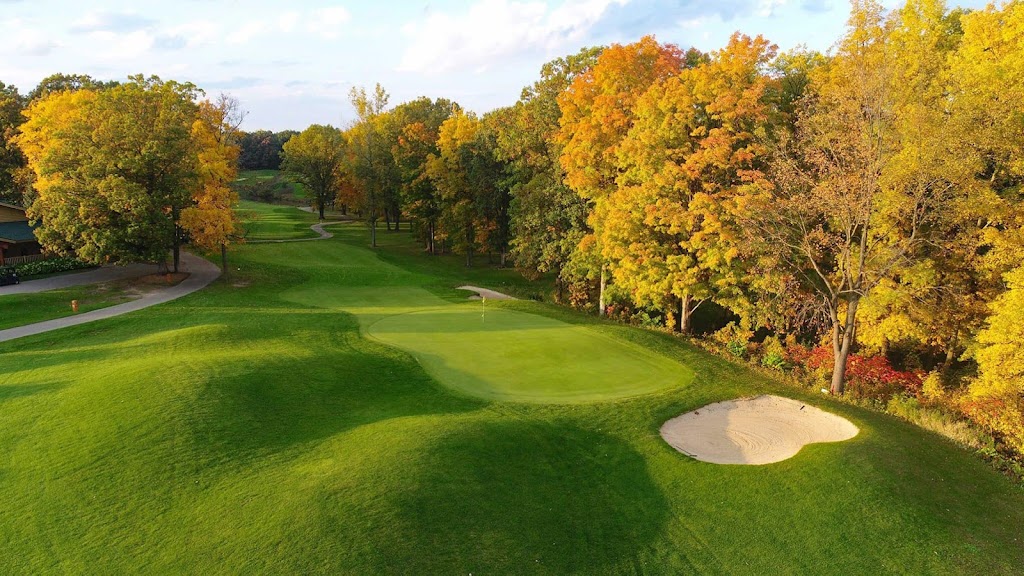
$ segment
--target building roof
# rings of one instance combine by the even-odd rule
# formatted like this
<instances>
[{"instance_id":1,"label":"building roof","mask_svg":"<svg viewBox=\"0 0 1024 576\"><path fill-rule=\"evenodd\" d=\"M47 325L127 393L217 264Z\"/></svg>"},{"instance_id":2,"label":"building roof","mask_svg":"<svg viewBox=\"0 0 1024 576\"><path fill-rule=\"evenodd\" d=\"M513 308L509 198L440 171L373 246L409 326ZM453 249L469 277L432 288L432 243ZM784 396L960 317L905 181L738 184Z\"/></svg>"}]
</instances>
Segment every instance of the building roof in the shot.
<instances>
[{"instance_id":1,"label":"building roof","mask_svg":"<svg viewBox=\"0 0 1024 576\"><path fill-rule=\"evenodd\" d=\"M26 221L8 222L0 223L0 241L12 243L31 242L36 241L32 226Z\"/></svg>"},{"instance_id":2,"label":"building roof","mask_svg":"<svg viewBox=\"0 0 1024 576\"><path fill-rule=\"evenodd\" d=\"M25 208L21 206L1 201L0 202L0 207L4 207L13 209L18 210L24 212Z\"/></svg>"}]
</instances>

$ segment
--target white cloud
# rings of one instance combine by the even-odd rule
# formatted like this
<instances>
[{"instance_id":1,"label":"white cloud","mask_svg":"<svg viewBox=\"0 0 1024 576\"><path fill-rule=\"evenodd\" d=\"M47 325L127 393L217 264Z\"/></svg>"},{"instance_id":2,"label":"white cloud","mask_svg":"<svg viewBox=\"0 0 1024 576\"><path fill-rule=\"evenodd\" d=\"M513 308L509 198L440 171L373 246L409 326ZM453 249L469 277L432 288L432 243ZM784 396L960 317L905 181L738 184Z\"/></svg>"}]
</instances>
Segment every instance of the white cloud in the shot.
<instances>
[{"instance_id":1,"label":"white cloud","mask_svg":"<svg viewBox=\"0 0 1024 576\"><path fill-rule=\"evenodd\" d=\"M135 58L149 51L154 45L155 37L148 32L140 30L126 34L121 34L105 31L90 33L89 37L96 46L101 46L102 50L95 52L99 58L111 60L122 60Z\"/></svg>"},{"instance_id":2,"label":"white cloud","mask_svg":"<svg viewBox=\"0 0 1024 576\"><path fill-rule=\"evenodd\" d=\"M260 20L246 22L238 28L238 29L226 37L225 41L230 44L245 44L266 30L267 27L266 23Z\"/></svg>"},{"instance_id":3,"label":"white cloud","mask_svg":"<svg viewBox=\"0 0 1024 576\"><path fill-rule=\"evenodd\" d=\"M189 22L170 28L165 31L165 36L175 37L179 37L183 39L188 48L192 48L209 44L221 39L221 30L219 25L208 20L197 20Z\"/></svg>"},{"instance_id":4,"label":"white cloud","mask_svg":"<svg viewBox=\"0 0 1024 576\"><path fill-rule=\"evenodd\" d=\"M289 33L294 30L300 19L300 14L293 11L282 13L279 19L279 27L282 32Z\"/></svg>"},{"instance_id":5,"label":"white cloud","mask_svg":"<svg viewBox=\"0 0 1024 576\"><path fill-rule=\"evenodd\" d=\"M308 30L326 39L333 39L338 37L340 33L339 29L350 21L351 15L346 8L339 6L334 6L318 10L314 12L307 26Z\"/></svg>"},{"instance_id":6,"label":"white cloud","mask_svg":"<svg viewBox=\"0 0 1024 576\"><path fill-rule=\"evenodd\" d=\"M463 14L430 13L424 20L407 24L402 31L411 38L398 67L402 71L413 71L428 74L460 69L484 70L495 61L524 53L536 51L552 52L578 42L605 14L611 6L628 4L631 0L569 0L552 10L543 1L479 0Z\"/></svg>"},{"instance_id":7,"label":"white cloud","mask_svg":"<svg viewBox=\"0 0 1024 576\"><path fill-rule=\"evenodd\" d=\"M757 12L759 16L765 17L769 17L774 15L777 8L783 7L787 4L787 0L758 0Z\"/></svg>"}]
</instances>

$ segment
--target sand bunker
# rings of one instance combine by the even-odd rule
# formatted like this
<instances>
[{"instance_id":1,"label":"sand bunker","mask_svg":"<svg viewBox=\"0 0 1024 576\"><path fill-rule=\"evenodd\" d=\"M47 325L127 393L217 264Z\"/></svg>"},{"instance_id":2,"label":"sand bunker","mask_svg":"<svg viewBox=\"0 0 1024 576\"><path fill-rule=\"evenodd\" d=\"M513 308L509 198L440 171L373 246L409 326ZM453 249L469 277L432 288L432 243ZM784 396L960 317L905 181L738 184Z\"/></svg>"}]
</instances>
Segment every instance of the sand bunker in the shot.
<instances>
[{"instance_id":1,"label":"sand bunker","mask_svg":"<svg viewBox=\"0 0 1024 576\"><path fill-rule=\"evenodd\" d=\"M515 300L515 298L511 296L502 293L487 289L473 286L459 286L457 289L471 291L477 293L474 295L469 297L470 299L477 300L484 298L491 300Z\"/></svg>"},{"instance_id":2,"label":"sand bunker","mask_svg":"<svg viewBox=\"0 0 1024 576\"><path fill-rule=\"evenodd\" d=\"M793 457L804 446L811 443L843 441L855 437L860 430L848 420L797 401L772 395L763 395L758 397L714 403L671 419L660 428L661 437L678 451L702 461L720 464L746 464L757 465L777 462Z\"/></svg>"}]
</instances>

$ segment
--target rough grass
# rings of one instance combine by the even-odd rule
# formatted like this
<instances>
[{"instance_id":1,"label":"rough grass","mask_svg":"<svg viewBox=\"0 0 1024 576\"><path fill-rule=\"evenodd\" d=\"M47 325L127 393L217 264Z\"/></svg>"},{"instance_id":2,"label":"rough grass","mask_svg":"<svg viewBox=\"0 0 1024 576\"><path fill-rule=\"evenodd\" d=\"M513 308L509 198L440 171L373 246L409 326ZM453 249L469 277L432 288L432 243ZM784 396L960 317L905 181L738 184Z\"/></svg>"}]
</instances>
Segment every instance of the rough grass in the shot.
<instances>
[{"instance_id":1,"label":"rough grass","mask_svg":"<svg viewBox=\"0 0 1024 576\"><path fill-rule=\"evenodd\" d=\"M366 228L341 226L339 237L328 241L244 246L234 256L233 279L176 301L106 321L0 344L0 573L155 573L542 574L813 573L817 574L948 573L1013 574L1024 564L1024 493L968 453L899 419L818 398L804 398L853 421L862 432L849 442L808 446L792 459L765 467L721 466L694 461L670 449L656 433L665 419L714 401L766 392L803 397L750 372L661 335L606 323L533 302L511 302L506 309L543 315L648 349L693 371L692 382L663 392L614 402L562 405L491 402L457 395L435 381L408 353L366 338L359 327L376 313L348 311L350 306L380 307L390 291L418 289L456 305L466 296L451 289L466 282L482 285L511 272L387 266L363 245ZM393 264L414 255L380 249Z\"/></svg>"},{"instance_id":2,"label":"rough grass","mask_svg":"<svg viewBox=\"0 0 1024 576\"><path fill-rule=\"evenodd\" d=\"M79 314L129 301L136 297L136 290L131 280L125 280L94 285L72 287L37 293L0 295L0 330L16 327L38 322L75 315L70 304L74 299L79 302Z\"/></svg>"}]
</instances>

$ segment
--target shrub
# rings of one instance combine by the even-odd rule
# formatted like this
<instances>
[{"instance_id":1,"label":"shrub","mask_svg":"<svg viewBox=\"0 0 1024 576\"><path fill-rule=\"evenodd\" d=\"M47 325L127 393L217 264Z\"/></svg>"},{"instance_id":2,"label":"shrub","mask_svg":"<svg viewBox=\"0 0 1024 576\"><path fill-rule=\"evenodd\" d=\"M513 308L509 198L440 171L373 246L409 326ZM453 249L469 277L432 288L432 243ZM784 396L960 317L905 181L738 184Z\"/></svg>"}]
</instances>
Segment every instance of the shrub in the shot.
<instances>
[{"instance_id":1,"label":"shrub","mask_svg":"<svg viewBox=\"0 0 1024 576\"><path fill-rule=\"evenodd\" d=\"M20 278L24 279L28 277L71 271L90 267L93 265L71 257L60 257L21 264L15 267Z\"/></svg>"},{"instance_id":2,"label":"shrub","mask_svg":"<svg viewBox=\"0 0 1024 576\"><path fill-rule=\"evenodd\" d=\"M886 402L898 394L904 393L916 396L920 395L922 386L923 378L920 373L895 370L884 356L871 356L867 357L851 354L848 359L847 372L847 393L856 398L876 400Z\"/></svg>"},{"instance_id":3,"label":"shrub","mask_svg":"<svg viewBox=\"0 0 1024 576\"><path fill-rule=\"evenodd\" d=\"M777 370L785 370L787 367L785 346L781 343L777 337L770 337L765 339L762 345L762 352L761 363L763 366Z\"/></svg>"},{"instance_id":4,"label":"shrub","mask_svg":"<svg viewBox=\"0 0 1024 576\"><path fill-rule=\"evenodd\" d=\"M747 354L748 343L753 334L750 330L744 328L738 325L734 322L731 322L723 328L713 333L712 339L725 347L730 354L738 358L745 358Z\"/></svg>"}]
</instances>

